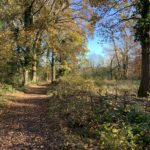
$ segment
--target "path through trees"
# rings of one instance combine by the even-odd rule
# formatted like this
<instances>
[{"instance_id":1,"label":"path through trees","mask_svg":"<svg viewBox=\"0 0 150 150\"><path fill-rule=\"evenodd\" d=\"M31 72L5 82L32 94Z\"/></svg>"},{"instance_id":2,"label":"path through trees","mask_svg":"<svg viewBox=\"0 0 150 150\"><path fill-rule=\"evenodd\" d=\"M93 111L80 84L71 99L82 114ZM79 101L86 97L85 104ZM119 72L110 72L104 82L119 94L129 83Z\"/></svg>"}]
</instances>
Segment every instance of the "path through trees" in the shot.
<instances>
[{"instance_id":1,"label":"path through trees","mask_svg":"<svg viewBox=\"0 0 150 150\"><path fill-rule=\"evenodd\" d=\"M32 86L27 90L25 94L23 93L15 94L10 96L10 99L9 104L7 108L0 116L0 141L1 149L5 150L6 149L55 149L55 150L59 149L59 145L58 141L62 141L54 135L54 130L58 127L52 123L54 122L50 122L49 118L48 117L49 98L46 94L48 87L47 85L41 85L39 86Z\"/></svg>"}]
</instances>

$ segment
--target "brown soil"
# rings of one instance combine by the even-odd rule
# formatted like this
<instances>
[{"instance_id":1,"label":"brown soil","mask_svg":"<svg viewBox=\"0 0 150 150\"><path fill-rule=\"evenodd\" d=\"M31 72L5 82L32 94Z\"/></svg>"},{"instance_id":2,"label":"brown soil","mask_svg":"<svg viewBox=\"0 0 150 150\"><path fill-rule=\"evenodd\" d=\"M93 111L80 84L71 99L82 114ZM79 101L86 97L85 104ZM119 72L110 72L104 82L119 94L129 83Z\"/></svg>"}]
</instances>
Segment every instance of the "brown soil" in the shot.
<instances>
[{"instance_id":1,"label":"brown soil","mask_svg":"<svg viewBox=\"0 0 150 150\"><path fill-rule=\"evenodd\" d=\"M34 150L38 150L42 149L47 150L55 150L60 149L57 144L59 140L55 135L54 131L55 125L51 122L50 121L48 117L49 101L50 99L46 94L48 87L47 85L33 86L33 85L29 87L25 93L21 92L17 94L15 94L9 95L9 103L7 107L4 112L0 115L0 150Z\"/></svg>"}]
</instances>

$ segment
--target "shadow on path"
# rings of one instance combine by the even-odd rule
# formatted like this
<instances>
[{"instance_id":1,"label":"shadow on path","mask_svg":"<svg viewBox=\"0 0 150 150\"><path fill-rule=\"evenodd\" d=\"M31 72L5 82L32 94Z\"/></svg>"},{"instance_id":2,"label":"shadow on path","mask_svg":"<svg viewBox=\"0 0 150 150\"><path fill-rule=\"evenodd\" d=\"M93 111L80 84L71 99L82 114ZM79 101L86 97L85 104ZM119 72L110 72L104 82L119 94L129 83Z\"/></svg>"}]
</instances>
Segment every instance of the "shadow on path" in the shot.
<instances>
[{"instance_id":1,"label":"shadow on path","mask_svg":"<svg viewBox=\"0 0 150 150\"><path fill-rule=\"evenodd\" d=\"M25 149L30 150L34 149L55 150L59 149L57 146L56 142L58 142L57 137L56 138L51 127L52 123L49 122L48 113L49 100L50 98L46 95L48 87L47 85L33 85L35 86L31 86L24 92L26 93L13 94L9 96L9 104L4 112L0 116L0 149L5 150L11 149L16 150L23 150Z\"/></svg>"}]
</instances>

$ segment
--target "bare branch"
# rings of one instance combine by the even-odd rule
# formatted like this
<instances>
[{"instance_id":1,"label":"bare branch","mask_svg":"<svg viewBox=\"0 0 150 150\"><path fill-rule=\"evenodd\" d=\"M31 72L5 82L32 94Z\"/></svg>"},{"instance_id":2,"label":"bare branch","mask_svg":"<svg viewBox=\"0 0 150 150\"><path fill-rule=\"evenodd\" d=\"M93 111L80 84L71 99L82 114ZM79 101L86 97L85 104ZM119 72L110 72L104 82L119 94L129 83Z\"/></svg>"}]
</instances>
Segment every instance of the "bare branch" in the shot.
<instances>
[{"instance_id":1,"label":"bare branch","mask_svg":"<svg viewBox=\"0 0 150 150\"><path fill-rule=\"evenodd\" d=\"M44 4L40 6L40 8L36 11L33 13L33 16L39 12L45 5L45 3L49 0L45 0Z\"/></svg>"}]
</instances>

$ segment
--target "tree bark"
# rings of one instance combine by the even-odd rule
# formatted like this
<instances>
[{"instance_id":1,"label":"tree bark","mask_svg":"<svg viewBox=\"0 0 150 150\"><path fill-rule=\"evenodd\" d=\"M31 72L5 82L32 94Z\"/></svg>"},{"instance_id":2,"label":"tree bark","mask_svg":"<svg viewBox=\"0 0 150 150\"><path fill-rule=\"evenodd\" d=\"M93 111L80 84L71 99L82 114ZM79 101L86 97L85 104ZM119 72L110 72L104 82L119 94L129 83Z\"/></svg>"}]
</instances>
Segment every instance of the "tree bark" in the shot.
<instances>
[{"instance_id":1,"label":"tree bark","mask_svg":"<svg viewBox=\"0 0 150 150\"><path fill-rule=\"evenodd\" d=\"M146 21L150 18L148 16L150 12L150 9L149 4L150 4L149 0L144 0L144 2L141 0L141 9L140 14L141 12L141 18L138 23L140 23L140 27L138 28L137 29L138 33L142 48L142 57L141 80L140 86L138 92L138 96L141 97L146 97L148 96L148 92L150 92L150 30L149 21Z\"/></svg>"},{"instance_id":2,"label":"tree bark","mask_svg":"<svg viewBox=\"0 0 150 150\"><path fill-rule=\"evenodd\" d=\"M123 79L127 79L128 77L128 55L125 54L123 64Z\"/></svg>"},{"instance_id":3,"label":"tree bark","mask_svg":"<svg viewBox=\"0 0 150 150\"><path fill-rule=\"evenodd\" d=\"M27 6L26 10L25 8L24 17L24 24L25 30L29 29L33 24L33 20L32 9L33 5L32 4L29 6Z\"/></svg>"},{"instance_id":4,"label":"tree bark","mask_svg":"<svg viewBox=\"0 0 150 150\"><path fill-rule=\"evenodd\" d=\"M47 69L46 74L46 81L49 81L50 77L49 68L50 60L49 62L50 53L50 49L47 50L46 61L46 71Z\"/></svg>"},{"instance_id":5,"label":"tree bark","mask_svg":"<svg viewBox=\"0 0 150 150\"><path fill-rule=\"evenodd\" d=\"M37 82L37 57L36 52L33 56L32 70L32 82L35 83Z\"/></svg>"},{"instance_id":6,"label":"tree bark","mask_svg":"<svg viewBox=\"0 0 150 150\"><path fill-rule=\"evenodd\" d=\"M56 53L55 54L54 50L52 50L52 62L51 67L52 71L51 78L52 84L56 79L56 70L55 65Z\"/></svg>"},{"instance_id":7,"label":"tree bark","mask_svg":"<svg viewBox=\"0 0 150 150\"><path fill-rule=\"evenodd\" d=\"M25 68L23 71L23 78L24 76L23 84L24 86L28 85L28 82L29 78L28 80L29 74L28 69Z\"/></svg>"},{"instance_id":8,"label":"tree bark","mask_svg":"<svg viewBox=\"0 0 150 150\"><path fill-rule=\"evenodd\" d=\"M115 58L112 58L110 64L110 77L112 81L113 79L113 59Z\"/></svg>"},{"instance_id":9,"label":"tree bark","mask_svg":"<svg viewBox=\"0 0 150 150\"><path fill-rule=\"evenodd\" d=\"M148 95L149 90L150 92L150 50L149 45L145 46L142 46L142 64L141 77L141 81L138 93L139 98L140 97L147 97Z\"/></svg>"},{"instance_id":10,"label":"tree bark","mask_svg":"<svg viewBox=\"0 0 150 150\"><path fill-rule=\"evenodd\" d=\"M112 36L111 34L112 38L111 36L113 44L116 58L118 66L118 73L119 75L116 76L117 80L119 78L121 78L119 72L120 74L121 72L121 66L119 58L116 44L114 34L112 30L111 32ZM121 74L121 76L122 76L122 75Z\"/></svg>"},{"instance_id":11,"label":"tree bark","mask_svg":"<svg viewBox=\"0 0 150 150\"><path fill-rule=\"evenodd\" d=\"M31 5L26 7L25 11L24 12L24 27L25 31L29 31L27 30L32 26L33 22L32 7L33 2L32 4L31 2ZM28 83L29 73L27 68L26 70L26 66L30 65L29 64L28 60L30 48L28 47L26 47L26 50L24 58L25 57L24 67L23 72L23 76L24 80L23 78L24 82L23 80L23 85L27 85ZM27 39L27 35L25 38Z\"/></svg>"}]
</instances>

